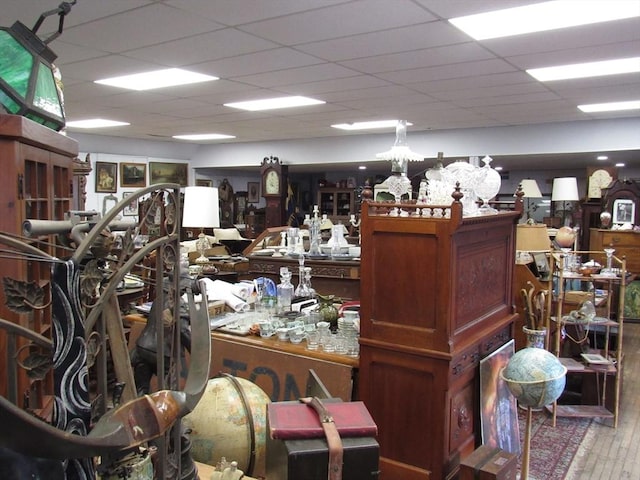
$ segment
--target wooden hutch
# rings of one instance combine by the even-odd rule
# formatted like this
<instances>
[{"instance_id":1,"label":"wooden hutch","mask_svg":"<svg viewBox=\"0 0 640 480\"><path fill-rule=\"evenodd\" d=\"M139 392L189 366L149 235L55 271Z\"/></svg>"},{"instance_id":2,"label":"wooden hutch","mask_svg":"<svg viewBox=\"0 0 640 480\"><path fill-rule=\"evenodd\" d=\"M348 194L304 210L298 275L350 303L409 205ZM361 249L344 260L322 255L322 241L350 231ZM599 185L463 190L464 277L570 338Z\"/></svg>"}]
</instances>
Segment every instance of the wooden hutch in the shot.
<instances>
[{"instance_id":1,"label":"wooden hutch","mask_svg":"<svg viewBox=\"0 0 640 480\"><path fill-rule=\"evenodd\" d=\"M461 202L455 200L451 206L401 205L407 216L390 216L390 203L363 203L361 221L362 247L361 282L361 319L359 392L379 427L381 479L428 480L454 478L458 471L460 459L471 453L479 443L479 361L511 339L516 315L513 309L513 281L515 250L515 227L521 212L509 211L488 215L463 218Z\"/></svg>"},{"instance_id":2,"label":"wooden hutch","mask_svg":"<svg viewBox=\"0 0 640 480\"><path fill-rule=\"evenodd\" d=\"M632 230L627 230L596 228L589 228L589 250L601 250L607 247L615 248L615 256L620 258L625 257L627 271L636 274L640 274L640 232ZM640 182L632 180L622 180L618 179L611 183L610 187L603 189L602 210L612 214L618 200L632 202L635 207L633 211L634 215L630 223L640 226Z\"/></svg>"},{"instance_id":3,"label":"wooden hutch","mask_svg":"<svg viewBox=\"0 0 640 480\"><path fill-rule=\"evenodd\" d=\"M3 177L6 181L0 192L2 208L0 218L0 232L21 236L23 232L23 223L26 219L45 220L65 220L65 214L72 209L73 201L72 185L74 172L74 159L78 153L78 145L76 141L24 117L15 115L0 115L0 157L3 161ZM48 399L45 395L53 389L51 373L41 380L29 379L24 370L13 372L7 370L7 362L4 353L23 346L24 342L16 346L12 345L13 340L0 331L0 394L19 406L42 412ZM50 274L50 265L44 262L19 260L9 255L0 260L1 277L33 282L45 287ZM0 318L13 322L36 332L46 339L51 339L51 307L47 306L33 314L19 314L6 307L7 298L4 287L0 292ZM32 238L33 244L49 254L62 258L67 253L56 246L55 235ZM20 358L24 359L26 352L24 348L20 351Z\"/></svg>"}]
</instances>

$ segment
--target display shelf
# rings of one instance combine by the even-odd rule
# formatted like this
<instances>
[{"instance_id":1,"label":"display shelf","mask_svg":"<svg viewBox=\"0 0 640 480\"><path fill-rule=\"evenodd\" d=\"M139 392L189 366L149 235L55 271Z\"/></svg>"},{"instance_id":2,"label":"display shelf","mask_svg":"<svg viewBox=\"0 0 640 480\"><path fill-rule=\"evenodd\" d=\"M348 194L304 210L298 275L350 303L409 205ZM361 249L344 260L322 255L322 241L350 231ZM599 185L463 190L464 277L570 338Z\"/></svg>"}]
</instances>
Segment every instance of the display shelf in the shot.
<instances>
[{"instance_id":1,"label":"display shelf","mask_svg":"<svg viewBox=\"0 0 640 480\"><path fill-rule=\"evenodd\" d=\"M73 159L78 155L78 144L75 140L36 123L23 116L1 114L0 119L0 156L3 160L4 169L3 174L4 186L0 193L2 212L0 219L0 232L13 236L23 236L23 221L28 220L64 220L64 214L72 209L73 201L71 187L73 172ZM47 408L48 395L53 391L53 377L50 371L42 379L33 381L22 368L15 375L7 373L9 366L4 356L0 355L0 395L4 396L17 405L24 406L47 415L52 408ZM51 298L51 267L50 263L22 259L8 253L0 262L0 269L3 278L33 283L44 290L46 298ZM0 317L39 333L50 339L52 335L51 326L52 310L50 304L30 313L18 313L7 306L7 291L3 288L0 292ZM34 235L28 242L45 253L63 259L70 255L55 235ZM28 340L20 338L15 348L21 349L20 360L24 360ZM4 350L9 340L5 331L0 331L0 351Z\"/></svg>"},{"instance_id":2,"label":"display shelf","mask_svg":"<svg viewBox=\"0 0 640 480\"><path fill-rule=\"evenodd\" d=\"M573 257L601 260L607 256L604 251L573 251L558 253L551 256L551 270L556 283L555 302L555 316L551 319L555 324L553 352L567 368L567 377L574 375L593 375L597 388L597 405L579 404L560 405L556 402L546 408L552 413L554 426L558 417L590 417L609 418L613 420L613 427L617 428L623 359L622 347L624 318L624 296L626 284L634 277L627 275L625 260L612 256L609 263L603 263L618 273L614 276L600 275L580 275L569 271L569 259ZM584 323L569 320L568 312L580 308L575 304L566 303L566 285L568 281L590 282L589 295L595 306L599 306L600 321ZM581 347L583 354L598 354L611 362L607 364L590 363L582 357L578 359L561 357L561 339L569 325L585 336L578 339L570 338L581 346L587 344L589 348ZM590 338L589 333L596 330L603 335L603 348L591 345L595 338ZM612 408L607 408L607 383L613 381L613 393ZM618 290L617 295L618 302L614 309L612 302L614 288ZM606 296L596 294L598 290L607 292ZM605 289L596 289L601 285Z\"/></svg>"},{"instance_id":3,"label":"display shelf","mask_svg":"<svg viewBox=\"0 0 640 480\"><path fill-rule=\"evenodd\" d=\"M324 187L318 190L318 197L317 201L319 206L320 212L327 215L333 222L342 221L346 224L348 222L350 214L355 214L355 189L345 189Z\"/></svg>"}]
</instances>

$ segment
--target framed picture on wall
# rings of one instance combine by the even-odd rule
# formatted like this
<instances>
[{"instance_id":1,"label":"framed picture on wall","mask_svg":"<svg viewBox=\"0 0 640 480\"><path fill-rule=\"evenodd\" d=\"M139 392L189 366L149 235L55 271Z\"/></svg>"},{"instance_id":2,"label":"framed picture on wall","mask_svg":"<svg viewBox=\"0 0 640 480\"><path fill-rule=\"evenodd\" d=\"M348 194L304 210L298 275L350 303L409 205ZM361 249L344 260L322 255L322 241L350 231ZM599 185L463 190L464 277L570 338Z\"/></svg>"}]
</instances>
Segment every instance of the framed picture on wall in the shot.
<instances>
[{"instance_id":1,"label":"framed picture on wall","mask_svg":"<svg viewBox=\"0 0 640 480\"><path fill-rule=\"evenodd\" d=\"M183 187L188 185L188 163L175 163L153 162L149 162L150 184L167 183L176 183Z\"/></svg>"},{"instance_id":2,"label":"framed picture on wall","mask_svg":"<svg viewBox=\"0 0 640 480\"><path fill-rule=\"evenodd\" d=\"M635 218L635 204L633 200L627 199L615 199L613 205L613 224L633 223Z\"/></svg>"},{"instance_id":3,"label":"framed picture on wall","mask_svg":"<svg viewBox=\"0 0 640 480\"><path fill-rule=\"evenodd\" d=\"M195 183L196 186L213 187L213 181L209 179L197 179L196 178Z\"/></svg>"},{"instance_id":4,"label":"framed picture on wall","mask_svg":"<svg viewBox=\"0 0 640 480\"><path fill-rule=\"evenodd\" d=\"M235 215L235 219L234 223L239 224L245 224L244 218L246 209L248 205L247 198L247 192L240 191L235 193L235 209L234 207Z\"/></svg>"},{"instance_id":5,"label":"framed picture on wall","mask_svg":"<svg viewBox=\"0 0 640 480\"><path fill-rule=\"evenodd\" d=\"M137 200L132 200L123 210L123 215L128 216L134 216L138 215L138 204ZM133 193L134 192L123 192L123 199L125 199Z\"/></svg>"},{"instance_id":6,"label":"framed picture on wall","mask_svg":"<svg viewBox=\"0 0 640 480\"><path fill-rule=\"evenodd\" d=\"M259 203L260 191L260 182L247 182L247 203Z\"/></svg>"},{"instance_id":7,"label":"framed picture on wall","mask_svg":"<svg viewBox=\"0 0 640 480\"><path fill-rule=\"evenodd\" d=\"M146 164L120 162L120 186L127 188L141 188L146 186Z\"/></svg>"},{"instance_id":8,"label":"framed picture on wall","mask_svg":"<svg viewBox=\"0 0 640 480\"><path fill-rule=\"evenodd\" d=\"M95 179L96 177L95 189L96 193L115 193L117 190L117 163L105 162L96 162L96 172Z\"/></svg>"}]
</instances>

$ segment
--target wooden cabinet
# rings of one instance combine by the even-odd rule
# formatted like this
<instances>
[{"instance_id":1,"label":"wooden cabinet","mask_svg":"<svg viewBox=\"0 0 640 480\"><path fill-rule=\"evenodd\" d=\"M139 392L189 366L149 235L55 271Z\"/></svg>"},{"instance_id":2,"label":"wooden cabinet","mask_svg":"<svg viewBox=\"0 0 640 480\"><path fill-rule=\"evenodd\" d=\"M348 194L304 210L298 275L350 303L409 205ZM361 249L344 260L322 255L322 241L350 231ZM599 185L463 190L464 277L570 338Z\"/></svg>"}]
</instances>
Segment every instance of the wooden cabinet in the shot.
<instances>
[{"instance_id":1,"label":"wooden cabinet","mask_svg":"<svg viewBox=\"0 0 640 480\"><path fill-rule=\"evenodd\" d=\"M624 230L590 229L590 250L601 251L605 248L611 247L615 249L614 255L619 258L625 258L627 271L636 274L640 274L640 232Z\"/></svg>"},{"instance_id":2,"label":"wooden cabinet","mask_svg":"<svg viewBox=\"0 0 640 480\"><path fill-rule=\"evenodd\" d=\"M25 219L50 220L63 220L66 212L72 209L72 194L73 160L78 154L78 143L72 139L20 116L10 115L0 115L0 155L3 165L3 186L0 190L0 232L22 236L22 224ZM45 289L46 294L50 296L48 284L50 273L50 263L17 258L7 254L0 261L2 277L34 282ZM20 405L35 408L41 407L43 389L49 391L51 378L47 378L43 381L30 381L23 370L12 386L5 375L4 357L0 357L0 394L7 395L7 390L12 389L17 393ZM51 339L50 324L51 312L49 307L31 314L18 314L6 307L5 289L0 289L0 317L20 324ZM34 245L47 253L61 258L69 256L69 252L56 245L55 235L34 237ZM5 351L6 337L1 337L0 342L0 351Z\"/></svg>"},{"instance_id":3,"label":"wooden cabinet","mask_svg":"<svg viewBox=\"0 0 640 480\"><path fill-rule=\"evenodd\" d=\"M515 225L521 212L502 212L492 215L462 218L462 204L456 200L449 208L403 205L409 216L389 216L389 203L363 203L361 219L362 250L361 277L361 343L359 385L360 399L365 402L379 428L381 479L423 480L453 478L458 471L460 458L471 453L479 442L479 361L511 339L516 315L513 310L513 280L515 249Z\"/></svg>"},{"instance_id":4,"label":"wooden cabinet","mask_svg":"<svg viewBox=\"0 0 640 480\"><path fill-rule=\"evenodd\" d=\"M581 397L579 403L560 400L549 407L555 420L557 416L570 417L587 417L608 418L613 420L613 426L617 428L622 376L623 358L624 297L627 283L633 279L633 275L627 275L625 261L613 256L611 267L617 271L617 276L600 275L582 276L564 268L570 256L586 257L606 266L606 254L602 251L576 251L560 254L557 263L553 254L551 263L556 287L555 297L554 336L554 344L552 350L567 368L567 386L578 376L583 391L590 385L598 385L593 405ZM567 282L584 284L590 295L586 298L592 301L597 308L597 315L589 325L573 320L569 312L579 310L581 305L567 302ZM578 348L577 353L562 347L564 342L571 342ZM602 361L595 359L589 362L588 355L598 355ZM597 290L605 293L596 295Z\"/></svg>"},{"instance_id":5,"label":"wooden cabinet","mask_svg":"<svg viewBox=\"0 0 640 480\"><path fill-rule=\"evenodd\" d=\"M314 289L321 295L334 295L344 301L360 299L360 261L355 260L341 261L336 261L328 259L320 260L305 259L304 265L311 268L311 282ZM292 273L292 282L295 288L299 282L299 260L288 257L279 257L255 255L249 255L249 276L254 277L265 276L272 279L276 284L280 283L279 268L287 266Z\"/></svg>"},{"instance_id":6,"label":"wooden cabinet","mask_svg":"<svg viewBox=\"0 0 640 480\"><path fill-rule=\"evenodd\" d=\"M355 193L354 189L327 188L318 189L318 205L321 214L325 214L335 223L341 221L346 224L350 218L350 214L355 214Z\"/></svg>"}]
</instances>

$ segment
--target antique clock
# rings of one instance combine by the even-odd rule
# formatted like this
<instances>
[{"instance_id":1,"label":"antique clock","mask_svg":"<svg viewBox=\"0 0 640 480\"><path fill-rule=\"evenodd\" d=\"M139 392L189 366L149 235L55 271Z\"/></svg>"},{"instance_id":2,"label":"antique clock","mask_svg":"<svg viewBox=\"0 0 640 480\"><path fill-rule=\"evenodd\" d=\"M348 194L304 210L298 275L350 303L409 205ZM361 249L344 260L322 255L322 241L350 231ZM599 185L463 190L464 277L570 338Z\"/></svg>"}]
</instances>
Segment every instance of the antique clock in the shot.
<instances>
[{"instance_id":1,"label":"antique clock","mask_svg":"<svg viewBox=\"0 0 640 480\"><path fill-rule=\"evenodd\" d=\"M262 189L262 195L265 199L266 203L265 212L265 228L274 227L286 225L286 213L285 209L287 186L288 180L287 176L288 172L288 167L281 164L278 157L271 156L269 157L264 157L261 167Z\"/></svg>"},{"instance_id":2,"label":"antique clock","mask_svg":"<svg viewBox=\"0 0 640 480\"><path fill-rule=\"evenodd\" d=\"M615 167L589 167L587 174L587 199L598 199L602 198L602 190L606 188L616 179L617 175Z\"/></svg>"}]
</instances>

